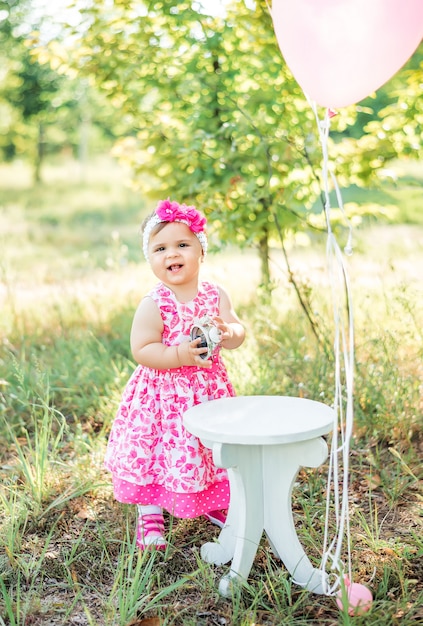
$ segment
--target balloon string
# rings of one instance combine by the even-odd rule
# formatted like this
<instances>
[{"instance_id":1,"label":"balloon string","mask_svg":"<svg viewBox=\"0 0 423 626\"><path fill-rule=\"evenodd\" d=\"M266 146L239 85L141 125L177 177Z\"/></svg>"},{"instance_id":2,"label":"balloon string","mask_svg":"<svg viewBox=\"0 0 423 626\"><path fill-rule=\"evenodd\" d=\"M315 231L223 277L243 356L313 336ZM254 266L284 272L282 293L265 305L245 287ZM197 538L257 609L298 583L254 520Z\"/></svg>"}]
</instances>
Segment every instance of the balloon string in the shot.
<instances>
[{"instance_id":1,"label":"balloon string","mask_svg":"<svg viewBox=\"0 0 423 626\"><path fill-rule=\"evenodd\" d=\"M327 239L326 252L332 299L334 323L334 363L335 367L334 418L328 473L325 523L322 560L320 568L322 573L322 587L326 595L333 595L339 587L344 568L341 558L342 545L345 533L347 537L348 572L351 580L351 553L348 488L349 484L349 453L353 422L354 331L352 297L346 262L331 227L331 210L329 184L331 179L335 191L338 205L349 227L348 240L344 250L347 255L352 254L352 227L345 214L341 193L336 178L329 165L328 146L330 123L329 111L327 110L323 119L319 118L316 103L309 100L316 118L323 158L322 179L324 198L324 208L327 231ZM329 525L332 506L335 514L335 530L331 539ZM342 309L346 304L347 322L343 320ZM328 573L329 569L332 575L331 583Z\"/></svg>"}]
</instances>

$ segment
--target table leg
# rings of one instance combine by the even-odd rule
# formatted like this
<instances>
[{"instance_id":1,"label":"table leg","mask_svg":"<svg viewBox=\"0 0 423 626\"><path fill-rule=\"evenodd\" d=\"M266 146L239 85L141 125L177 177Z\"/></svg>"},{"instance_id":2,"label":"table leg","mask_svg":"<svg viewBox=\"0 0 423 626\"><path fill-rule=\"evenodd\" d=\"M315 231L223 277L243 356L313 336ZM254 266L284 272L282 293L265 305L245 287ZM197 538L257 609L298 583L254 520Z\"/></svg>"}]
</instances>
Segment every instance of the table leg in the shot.
<instances>
[{"instance_id":1,"label":"table leg","mask_svg":"<svg viewBox=\"0 0 423 626\"><path fill-rule=\"evenodd\" d=\"M291 496L294 482L300 466L317 467L327 458L327 446L325 441L321 438L284 445L266 446L263 451L264 519L264 527L272 548L281 559L296 583L315 593L324 593L322 574L321 570L314 568L305 553L298 539L293 519Z\"/></svg>"},{"instance_id":2,"label":"table leg","mask_svg":"<svg viewBox=\"0 0 423 626\"><path fill-rule=\"evenodd\" d=\"M258 446L217 444L213 449L214 460L217 466L228 468L228 475L230 483L231 497L227 521L218 538L217 543L206 543L201 550L201 556L205 561L220 565L232 559L231 569L228 575L222 578L219 588L222 595L228 596L231 592L230 588L234 580L247 578L251 568L264 529L263 500L262 460L262 448Z\"/></svg>"},{"instance_id":3,"label":"table leg","mask_svg":"<svg viewBox=\"0 0 423 626\"><path fill-rule=\"evenodd\" d=\"M242 506L239 502L239 495L242 491L242 486L238 487L239 481L238 474L231 469L228 469L228 476L230 484L231 498L226 521L216 541L203 544L200 551L201 557L204 561L218 566L229 562L233 558L237 537L238 512Z\"/></svg>"}]
</instances>

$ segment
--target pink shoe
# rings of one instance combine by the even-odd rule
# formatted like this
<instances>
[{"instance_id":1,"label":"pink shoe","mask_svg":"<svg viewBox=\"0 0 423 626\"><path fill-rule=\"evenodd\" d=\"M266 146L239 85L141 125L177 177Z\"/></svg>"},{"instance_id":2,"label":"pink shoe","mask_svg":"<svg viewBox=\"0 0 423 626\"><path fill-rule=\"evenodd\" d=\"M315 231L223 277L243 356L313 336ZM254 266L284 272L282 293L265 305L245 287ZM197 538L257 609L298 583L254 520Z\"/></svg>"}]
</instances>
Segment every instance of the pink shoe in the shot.
<instances>
[{"instance_id":1,"label":"pink shoe","mask_svg":"<svg viewBox=\"0 0 423 626\"><path fill-rule=\"evenodd\" d=\"M137 527L137 538L136 542L138 547L142 550L148 549L159 550L165 549L166 545L166 541L164 537L164 520L162 514L146 514L139 517Z\"/></svg>"},{"instance_id":2,"label":"pink shoe","mask_svg":"<svg viewBox=\"0 0 423 626\"><path fill-rule=\"evenodd\" d=\"M210 511L203 516L211 522L221 528L223 528L226 522L227 515L227 511L220 511L214 510L216 511Z\"/></svg>"}]
</instances>

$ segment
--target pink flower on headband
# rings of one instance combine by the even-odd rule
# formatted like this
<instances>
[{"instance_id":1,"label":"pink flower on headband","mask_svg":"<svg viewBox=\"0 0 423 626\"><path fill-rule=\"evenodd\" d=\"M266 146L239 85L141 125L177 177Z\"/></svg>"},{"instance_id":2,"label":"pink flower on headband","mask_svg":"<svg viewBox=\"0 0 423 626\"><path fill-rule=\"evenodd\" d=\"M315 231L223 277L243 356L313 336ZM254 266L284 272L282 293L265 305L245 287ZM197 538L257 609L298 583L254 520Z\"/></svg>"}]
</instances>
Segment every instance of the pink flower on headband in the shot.
<instances>
[{"instance_id":1,"label":"pink flower on headband","mask_svg":"<svg viewBox=\"0 0 423 626\"><path fill-rule=\"evenodd\" d=\"M206 218L199 213L194 206L188 206L168 199L160 202L159 203L155 211L160 220L167 222L182 222L187 224L192 232L198 233L203 231L207 221Z\"/></svg>"}]
</instances>

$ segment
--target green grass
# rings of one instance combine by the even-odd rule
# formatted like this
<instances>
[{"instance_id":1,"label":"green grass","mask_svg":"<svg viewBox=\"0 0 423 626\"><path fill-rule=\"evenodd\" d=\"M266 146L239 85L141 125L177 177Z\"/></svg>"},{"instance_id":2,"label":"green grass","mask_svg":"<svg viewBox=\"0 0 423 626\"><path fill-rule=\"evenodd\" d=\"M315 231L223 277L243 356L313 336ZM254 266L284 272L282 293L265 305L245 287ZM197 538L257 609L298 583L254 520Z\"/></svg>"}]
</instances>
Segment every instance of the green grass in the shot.
<instances>
[{"instance_id":1,"label":"green grass","mask_svg":"<svg viewBox=\"0 0 423 626\"><path fill-rule=\"evenodd\" d=\"M104 160L81 181L76 166L50 168L47 185L32 190L23 167L0 167L1 280L0 357L0 625L76 624L126 626L138 617L157 618L149 624L218 625L365 624L379 626L416 624L423 619L422 466L423 292L421 282L423 230L418 208L422 195L417 186L419 170L367 193L347 191L348 202L391 204L396 207L386 218L363 224L355 232L355 254L348 260L354 299L356 344L355 423L351 454L351 539L353 579L371 587L375 600L371 613L353 619L338 610L332 598L313 595L296 586L263 538L247 583L226 600L217 594L218 582L228 567L209 567L199 557L200 545L219 534L206 520L168 520L170 546L165 554L139 557L133 543L134 509L114 502L109 475L103 469L103 458L109 429L123 388L134 366L127 341L133 313L140 296L155 282L141 255L138 229L148 206L124 186L121 172ZM230 374L239 394L287 394L332 403L334 382L332 354L318 345L287 278L280 250L271 252L275 286L272 305L261 303L256 294L260 270L253 251L229 251L208 257L203 272L228 288L249 331L243 347L225 356ZM309 302L323 338L329 347L333 333L323 238L309 247L293 241L289 254L297 282ZM310 559L318 566L322 548L327 466L314 470L301 470L294 498L294 513L301 540Z\"/></svg>"}]
</instances>

